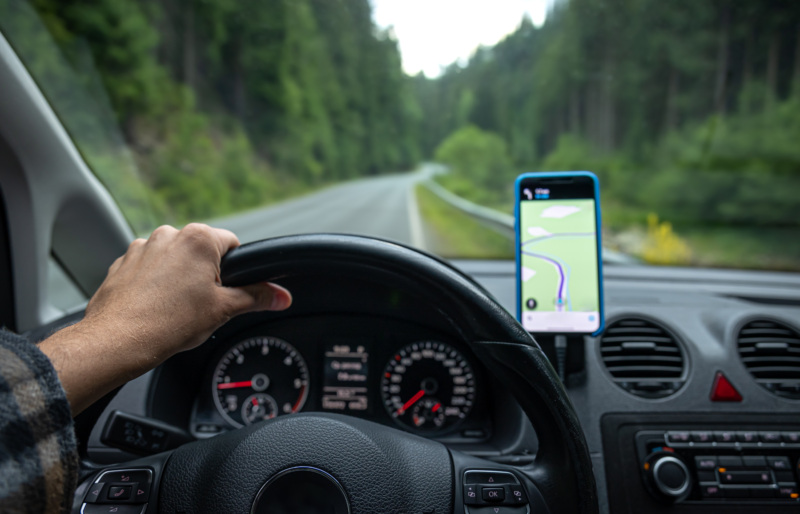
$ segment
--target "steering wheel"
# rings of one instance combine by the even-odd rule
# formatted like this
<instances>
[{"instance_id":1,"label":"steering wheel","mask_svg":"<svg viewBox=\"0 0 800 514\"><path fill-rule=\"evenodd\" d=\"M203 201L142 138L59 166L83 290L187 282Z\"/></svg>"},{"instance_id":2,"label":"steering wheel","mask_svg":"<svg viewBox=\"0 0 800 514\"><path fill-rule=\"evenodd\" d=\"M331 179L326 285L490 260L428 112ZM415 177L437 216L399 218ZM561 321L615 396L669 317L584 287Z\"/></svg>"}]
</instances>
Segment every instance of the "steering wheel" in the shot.
<instances>
[{"instance_id":1,"label":"steering wheel","mask_svg":"<svg viewBox=\"0 0 800 514\"><path fill-rule=\"evenodd\" d=\"M412 248L367 237L325 234L282 237L244 245L227 253L222 262L222 283L231 287L301 275L311 270L389 281L395 286L427 295L493 376L511 391L535 428L540 447L532 464L524 467L507 466L447 449L443 444L375 423L343 415L307 413L284 416L118 466L93 470L76 490L75 508L86 514L104 512L131 513L191 513L196 512L346 514L400 513L537 514L547 512L591 514L598 512L596 488L586 441L568 395L536 341L480 286L446 262Z\"/></svg>"}]
</instances>

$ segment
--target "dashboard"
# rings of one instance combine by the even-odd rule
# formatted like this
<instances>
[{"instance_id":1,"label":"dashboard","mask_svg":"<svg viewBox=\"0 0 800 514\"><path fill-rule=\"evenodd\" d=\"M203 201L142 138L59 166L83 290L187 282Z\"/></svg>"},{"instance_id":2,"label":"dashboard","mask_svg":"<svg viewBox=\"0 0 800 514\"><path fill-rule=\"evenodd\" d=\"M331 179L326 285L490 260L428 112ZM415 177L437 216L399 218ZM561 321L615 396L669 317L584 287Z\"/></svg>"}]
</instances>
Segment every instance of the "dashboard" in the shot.
<instances>
[{"instance_id":1,"label":"dashboard","mask_svg":"<svg viewBox=\"0 0 800 514\"><path fill-rule=\"evenodd\" d=\"M800 453L790 442L689 441L672 445L693 482L685 499L676 504L654 489L652 480L640 472L672 434L777 433L786 438L800 430L800 400L779 394L773 383L756 377L740 351L746 344L739 335L766 322L800 331L800 276L790 273L612 266L605 267L606 333L598 338L569 339L566 388L580 419L592 457L602 512L786 512L786 504L774 505L766 498L703 498L703 491L733 491L715 475L716 482L699 482L698 466L710 459L768 463L787 460L793 467ZM509 392L484 372L481 362L468 352L457 328L440 317L437 306L421 295L397 297L389 285L339 283L328 277L326 287L313 277L308 283L284 284L294 292L296 304L285 314L245 315L226 325L207 344L180 354L154 371L126 385L107 410L121 409L179 426L199 438L234 429L240 418L225 419L218 385L249 381L228 411L240 413L248 398L260 392L252 388L256 373L239 374L229 367L244 354L242 367L266 346L294 373L287 376L290 394L273 396L279 417L283 410L342 412L439 440L452 448L505 463L524 464L531 461L539 443L529 422ZM669 385L661 390L644 381L621 378L607 356L621 329L626 342L636 342L634 331L652 342L658 329L677 349L680 363L667 377L648 377ZM468 368L474 377L472 400L438 427L426 398L443 403L461 394L438 396L429 390L400 415L394 415L421 390L425 376L406 381L416 367L430 360L441 362L436 377L465 376ZM485 287L505 309L514 309L514 262L457 260L454 264ZM90 440L90 454L99 462L120 462L133 457L101 444L102 418ZM720 372L741 397L740 401L711 401L715 379ZM779 470L767 470L773 482L757 487L759 494L796 491ZM419 351L419 358L393 384L397 359ZM437 348L423 356L425 345L445 345L445 357L456 351L454 367L446 367L443 360L437 361ZM400 385L400 390L384 391L386 373L390 375L388 385ZM412 414L416 406L424 421L417 427ZM547 353L553 341L537 338ZM756 468L730 468L751 474ZM342 370L353 380L339 380ZM756 494L739 486L739 494ZM789 339L788 349L800 347Z\"/></svg>"}]
</instances>

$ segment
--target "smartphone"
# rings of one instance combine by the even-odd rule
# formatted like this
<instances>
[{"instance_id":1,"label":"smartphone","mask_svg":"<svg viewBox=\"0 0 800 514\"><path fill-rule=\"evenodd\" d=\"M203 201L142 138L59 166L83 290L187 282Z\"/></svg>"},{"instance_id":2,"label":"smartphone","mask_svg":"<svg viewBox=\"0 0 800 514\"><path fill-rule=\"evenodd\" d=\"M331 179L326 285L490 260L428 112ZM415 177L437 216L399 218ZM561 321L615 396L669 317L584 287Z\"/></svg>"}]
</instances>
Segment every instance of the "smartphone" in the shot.
<instances>
[{"instance_id":1,"label":"smartphone","mask_svg":"<svg viewBox=\"0 0 800 514\"><path fill-rule=\"evenodd\" d=\"M597 177L590 171L546 172L527 173L518 177L515 184L516 276L517 288L517 318L528 332L546 334L600 334L604 327L604 308L603 304L599 185Z\"/></svg>"}]
</instances>

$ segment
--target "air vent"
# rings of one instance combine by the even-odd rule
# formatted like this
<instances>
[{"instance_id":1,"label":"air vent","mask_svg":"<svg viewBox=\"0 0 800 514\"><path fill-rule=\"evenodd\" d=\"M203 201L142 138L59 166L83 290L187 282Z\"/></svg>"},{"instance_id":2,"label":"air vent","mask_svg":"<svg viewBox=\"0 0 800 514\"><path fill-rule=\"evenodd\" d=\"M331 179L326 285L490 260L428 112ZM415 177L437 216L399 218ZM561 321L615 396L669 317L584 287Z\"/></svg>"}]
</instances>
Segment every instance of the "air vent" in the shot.
<instances>
[{"instance_id":1,"label":"air vent","mask_svg":"<svg viewBox=\"0 0 800 514\"><path fill-rule=\"evenodd\" d=\"M737 344L740 357L744 365L755 379L757 383L769 391L779 396L794 399L800 399L800 333L784 324L768 320L756 320L748 323L742 327L738 334Z\"/></svg>"},{"instance_id":2,"label":"air vent","mask_svg":"<svg viewBox=\"0 0 800 514\"><path fill-rule=\"evenodd\" d=\"M607 328L601 339L600 345L602 360L617 385L635 395L649 399L661 398L674 394L684 383L685 360L681 349L675 337L662 327L652 322L641 319L628 318L613 322Z\"/></svg>"}]
</instances>

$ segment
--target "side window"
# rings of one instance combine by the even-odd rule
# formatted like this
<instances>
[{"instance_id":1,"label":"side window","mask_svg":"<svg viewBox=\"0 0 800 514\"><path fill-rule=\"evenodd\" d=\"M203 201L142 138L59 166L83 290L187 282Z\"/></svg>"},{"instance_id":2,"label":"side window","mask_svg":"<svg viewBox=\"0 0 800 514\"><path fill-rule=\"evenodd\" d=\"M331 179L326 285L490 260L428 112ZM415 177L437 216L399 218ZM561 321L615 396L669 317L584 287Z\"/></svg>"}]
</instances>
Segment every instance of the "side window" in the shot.
<instances>
[{"instance_id":1,"label":"side window","mask_svg":"<svg viewBox=\"0 0 800 514\"><path fill-rule=\"evenodd\" d=\"M47 290L47 298L50 305L66 314L74 311L85 306L88 299L81 291L60 265L56 259L50 256L48 261Z\"/></svg>"}]
</instances>

